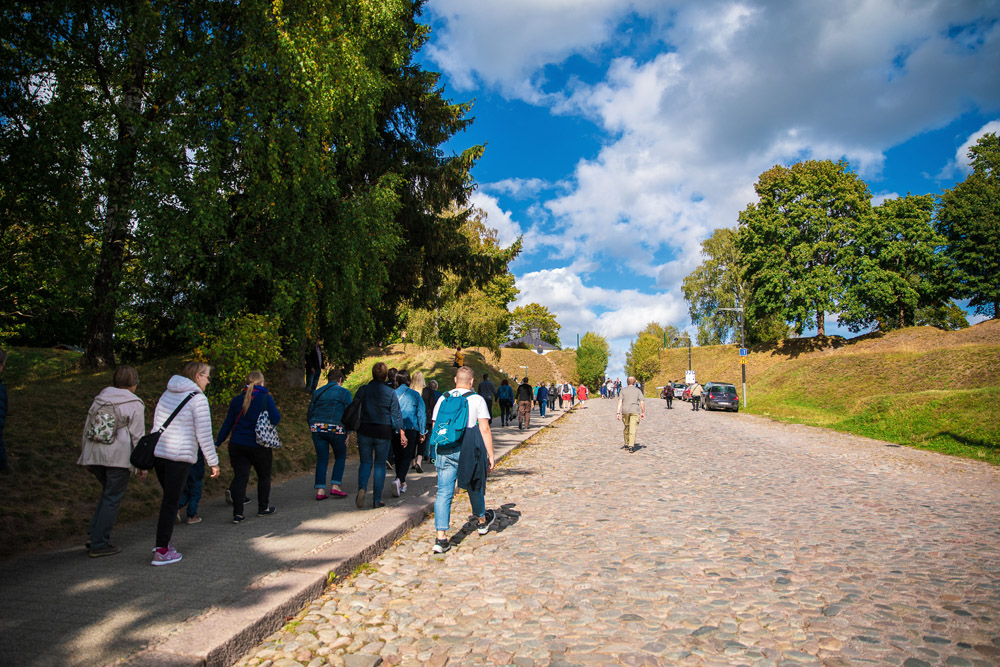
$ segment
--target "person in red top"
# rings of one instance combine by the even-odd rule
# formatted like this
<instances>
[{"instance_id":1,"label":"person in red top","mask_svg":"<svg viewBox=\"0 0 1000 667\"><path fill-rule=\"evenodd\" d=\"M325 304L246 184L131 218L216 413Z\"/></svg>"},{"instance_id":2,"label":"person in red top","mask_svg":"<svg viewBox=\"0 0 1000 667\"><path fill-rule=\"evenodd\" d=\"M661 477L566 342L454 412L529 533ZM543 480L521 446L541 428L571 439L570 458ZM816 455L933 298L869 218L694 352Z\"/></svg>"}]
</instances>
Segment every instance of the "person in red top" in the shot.
<instances>
[{"instance_id":1,"label":"person in red top","mask_svg":"<svg viewBox=\"0 0 1000 667\"><path fill-rule=\"evenodd\" d=\"M586 385L580 384L577 389L577 398L580 404L581 408L583 408L588 396L588 391Z\"/></svg>"}]
</instances>

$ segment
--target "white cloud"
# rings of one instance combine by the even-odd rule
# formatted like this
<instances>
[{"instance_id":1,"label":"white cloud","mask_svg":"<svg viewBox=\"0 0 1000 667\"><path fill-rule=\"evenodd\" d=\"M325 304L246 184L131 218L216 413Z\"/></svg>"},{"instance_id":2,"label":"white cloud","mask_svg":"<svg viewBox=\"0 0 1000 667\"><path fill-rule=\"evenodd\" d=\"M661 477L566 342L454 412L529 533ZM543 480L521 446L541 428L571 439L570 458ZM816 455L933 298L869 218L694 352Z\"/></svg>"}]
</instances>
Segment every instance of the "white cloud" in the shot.
<instances>
[{"instance_id":1,"label":"white cloud","mask_svg":"<svg viewBox=\"0 0 1000 667\"><path fill-rule=\"evenodd\" d=\"M479 185L480 189L487 192L495 192L508 195L517 198L534 197L544 190L554 187L546 181L538 178L510 178L490 183L484 183Z\"/></svg>"},{"instance_id":2,"label":"white cloud","mask_svg":"<svg viewBox=\"0 0 1000 667\"><path fill-rule=\"evenodd\" d=\"M470 204L486 213L486 226L497 230L497 239L502 246L509 246L517 240L522 234L521 226L513 219L510 211L504 211L496 198L479 192L474 192L470 197Z\"/></svg>"},{"instance_id":3,"label":"white cloud","mask_svg":"<svg viewBox=\"0 0 1000 667\"><path fill-rule=\"evenodd\" d=\"M989 122L975 132L970 135L966 140L956 151L954 160L950 160L938 175L938 179L946 179L953 178L957 173L967 177L972 171L971 163L969 159L969 150L984 134L991 133L1000 134L1000 118Z\"/></svg>"}]
</instances>

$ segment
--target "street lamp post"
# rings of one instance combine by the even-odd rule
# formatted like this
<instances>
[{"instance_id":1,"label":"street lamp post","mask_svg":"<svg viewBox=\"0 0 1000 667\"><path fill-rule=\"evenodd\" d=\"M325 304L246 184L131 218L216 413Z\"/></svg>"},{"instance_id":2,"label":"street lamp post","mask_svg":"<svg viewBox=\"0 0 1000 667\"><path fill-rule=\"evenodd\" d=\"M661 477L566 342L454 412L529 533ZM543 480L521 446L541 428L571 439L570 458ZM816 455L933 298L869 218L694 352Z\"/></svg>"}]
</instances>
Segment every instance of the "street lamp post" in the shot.
<instances>
[{"instance_id":1,"label":"street lamp post","mask_svg":"<svg viewBox=\"0 0 1000 667\"><path fill-rule=\"evenodd\" d=\"M727 311L738 312L740 315L741 339L740 349L745 349L745 330L744 326L745 318L745 313L743 307L737 307L733 308L719 308L720 311ZM743 389L743 408L747 407L746 369L746 361L741 355L742 391Z\"/></svg>"}]
</instances>

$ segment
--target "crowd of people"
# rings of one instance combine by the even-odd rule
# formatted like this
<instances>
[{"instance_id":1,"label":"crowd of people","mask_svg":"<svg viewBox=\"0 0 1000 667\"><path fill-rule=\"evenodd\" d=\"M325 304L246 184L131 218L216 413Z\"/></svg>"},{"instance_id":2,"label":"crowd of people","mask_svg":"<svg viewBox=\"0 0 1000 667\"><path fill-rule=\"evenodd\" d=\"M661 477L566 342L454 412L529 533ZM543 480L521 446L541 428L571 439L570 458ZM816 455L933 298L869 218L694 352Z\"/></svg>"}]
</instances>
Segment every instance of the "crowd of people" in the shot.
<instances>
[{"instance_id":1,"label":"crowd of people","mask_svg":"<svg viewBox=\"0 0 1000 667\"><path fill-rule=\"evenodd\" d=\"M389 368L381 361L372 367L372 378L353 394L343 386L345 376L338 368L326 372L326 383L320 386L322 357L318 344L308 352L306 390L311 394L306 419L316 454L314 488L316 501L348 497L344 487L349 429L344 423L346 413L357 400L360 418L356 428L358 467L355 506L382 508L387 476L392 471L391 492L395 498L407 493L407 472L423 472L427 463L434 465L438 476L435 553L446 551L451 502L456 483L467 490L480 533L486 533L496 514L485 508L485 474L494 467L492 432L494 402L498 407L501 428L512 426L516 415L519 429L529 429L533 410L544 417L547 411L586 406L588 387L567 382L531 384L528 378L501 381L497 387L485 372L475 388L473 371L466 366L460 349L456 350L455 390L441 393L436 380L426 380L423 374ZM202 362L191 362L170 379L155 406L150 433L157 434L152 467L162 491L151 564L157 567L181 561L183 556L174 546L173 531L177 523L197 524L204 476L220 476L218 448L226 446L233 477L225 493L234 525L246 521L251 470L255 471L257 516L268 517L278 510L269 500L274 450L260 435L261 422L277 426L282 417L260 371L249 372L242 390L230 398L219 432L213 437L210 405L206 393L213 368ZM148 472L134 468L129 456L146 433L145 404L135 393L140 379L135 368L123 364L114 371L111 385L95 396L85 422L79 463L95 476L102 488L88 531L87 547L92 558L118 554L122 549L111 542L111 533L132 474L145 478ZM441 409L454 397L460 397L469 415L444 419L463 422L459 429L446 422L434 433ZM0 448L7 395L0 383ZM0 350L0 372L6 357Z\"/></svg>"}]
</instances>

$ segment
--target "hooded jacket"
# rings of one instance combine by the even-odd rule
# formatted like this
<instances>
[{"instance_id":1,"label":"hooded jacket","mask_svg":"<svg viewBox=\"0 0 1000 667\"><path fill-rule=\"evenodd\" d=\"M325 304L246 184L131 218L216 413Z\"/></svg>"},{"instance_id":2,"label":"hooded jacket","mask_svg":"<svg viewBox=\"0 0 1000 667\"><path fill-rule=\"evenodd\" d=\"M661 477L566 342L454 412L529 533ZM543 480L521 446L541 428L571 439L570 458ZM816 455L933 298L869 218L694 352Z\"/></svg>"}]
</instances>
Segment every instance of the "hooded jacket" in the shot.
<instances>
[{"instance_id":1,"label":"hooded jacket","mask_svg":"<svg viewBox=\"0 0 1000 667\"><path fill-rule=\"evenodd\" d=\"M195 391L195 396L188 402L160 437L154 452L156 457L194 464L197 460L197 452L200 448L208 465L212 467L218 466L218 460L213 441L210 408L207 398L198 386L186 376L173 375L168 382L167 390L162 394L155 408L152 431L158 430L174 410L188 394Z\"/></svg>"},{"instance_id":2,"label":"hooded jacket","mask_svg":"<svg viewBox=\"0 0 1000 667\"><path fill-rule=\"evenodd\" d=\"M116 423L115 439L109 444L95 442L87 437L86 432L90 415L88 410L88 419L84 424L84 432L82 436L82 451L77 463L85 466L94 465L131 469L129 458L134 446L145 433L144 411L145 406L142 400L126 388L107 387L98 394L94 400L112 404L122 423Z\"/></svg>"}]
</instances>

